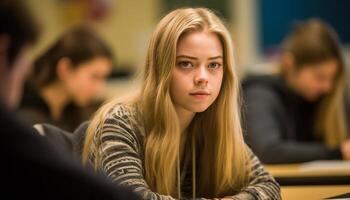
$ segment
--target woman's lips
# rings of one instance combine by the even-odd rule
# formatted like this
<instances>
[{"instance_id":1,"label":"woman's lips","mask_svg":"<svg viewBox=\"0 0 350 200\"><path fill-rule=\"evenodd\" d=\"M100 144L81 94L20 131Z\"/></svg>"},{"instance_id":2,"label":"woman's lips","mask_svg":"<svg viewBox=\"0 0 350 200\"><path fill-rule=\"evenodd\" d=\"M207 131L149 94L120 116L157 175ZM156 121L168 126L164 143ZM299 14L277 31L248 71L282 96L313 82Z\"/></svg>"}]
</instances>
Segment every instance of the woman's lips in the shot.
<instances>
[{"instance_id":1,"label":"woman's lips","mask_svg":"<svg viewBox=\"0 0 350 200\"><path fill-rule=\"evenodd\" d=\"M205 91L197 91L199 92L194 92L190 93L190 95L198 99L203 99L210 95L210 93Z\"/></svg>"}]
</instances>

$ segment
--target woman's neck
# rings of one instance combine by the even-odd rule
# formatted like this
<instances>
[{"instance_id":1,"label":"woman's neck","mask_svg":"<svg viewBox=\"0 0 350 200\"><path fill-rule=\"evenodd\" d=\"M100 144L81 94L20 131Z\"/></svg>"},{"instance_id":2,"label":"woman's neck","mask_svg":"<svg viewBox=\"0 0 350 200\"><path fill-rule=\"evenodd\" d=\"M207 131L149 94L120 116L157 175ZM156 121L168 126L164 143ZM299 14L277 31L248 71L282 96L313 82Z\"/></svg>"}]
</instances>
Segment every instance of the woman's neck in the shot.
<instances>
[{"instance_id":1,"label":"woman's neck","mask_svg":"<svg viewBox=\"0 0 350 200\"><path fill-rule=\"evenodd\" d=\"M180 160L183 160L184 153L186 142L186 141L188 138L188 128L193 119L195 115L195 113L187 110L183 108L179 107L175 107L176 112L178 116L181 134L180 140L179 153Z\"/></svg>"},{"instance_id":2,"label":"woman's neck","mask_svg":"<svg viewBox=\"0 0 350 200\"><path fill-rule=\"evenodd\" d=\"M187 110L183 108L176 107L175 109L178 116L180 128L181 133L184 133L187 129L193 119L193 118L195 115L195 113Z\"/></svg>"},{"instance_id":3,"label":"woman's neck","mask_svg":"<svg viewBox=\"0 0 350 200\"><path fill-rule=\"evenodd\" d=\"M68 100L69 100L67 92L64 89L62 85L58 83L55 83L50 85L43 88L40 92L40 94L44 100L48 105L50 110L50 114L53 119L56 120L60 120L61 117L65 106L68 104Z\"/></svg>"}]
</instances>

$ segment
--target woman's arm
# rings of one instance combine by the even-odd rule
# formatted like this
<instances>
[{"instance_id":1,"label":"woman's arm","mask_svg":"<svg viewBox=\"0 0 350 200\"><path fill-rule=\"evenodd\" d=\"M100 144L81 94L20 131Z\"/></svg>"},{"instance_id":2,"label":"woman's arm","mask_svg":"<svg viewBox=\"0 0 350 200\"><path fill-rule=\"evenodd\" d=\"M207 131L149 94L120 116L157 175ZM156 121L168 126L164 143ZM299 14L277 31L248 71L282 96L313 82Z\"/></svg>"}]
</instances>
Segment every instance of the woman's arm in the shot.
<instances>
[{"instance_id":1,"label":"woman's arm","mask_svg":"<svg viewBox=\"0 0 350 200\"><path fill-rule=\"evenodd\" d=\"M229 197L236 200L267 200L267 199L272 200L277 200L281 199L280 193L280 189L279 185L276 181L264 168L257 157L252 153L248 146L248 148L250 159L251 172L249 176L249 183L247 187L243 189L240 193L234 196Z\"/></svg>"}]
</instances>

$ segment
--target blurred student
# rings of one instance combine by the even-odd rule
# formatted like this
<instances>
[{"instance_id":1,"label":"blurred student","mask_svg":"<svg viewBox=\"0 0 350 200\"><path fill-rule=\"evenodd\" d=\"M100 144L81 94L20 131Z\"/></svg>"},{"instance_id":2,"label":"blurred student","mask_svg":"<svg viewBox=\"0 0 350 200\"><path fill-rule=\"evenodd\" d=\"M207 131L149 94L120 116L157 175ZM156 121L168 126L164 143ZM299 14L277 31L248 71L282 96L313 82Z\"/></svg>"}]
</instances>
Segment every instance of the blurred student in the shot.
<instances>
[{"instance_id":1,"label":"blurred student","mask_svg":"<svg viewBox=\"0 0 350 200\"><path fill-rule=\"evenodd\" d=\"M249 76L244 82L243 86L247 108L245 117L247 130L246 139L251 148L264 163L290 163L329 159L350 159L350 143L347 116L349 112L345 107L345 94L346 78L345 65L338 42L336 34L330 26L317 19L312 19L297 25L284 41L280 63L280 72L276 75Z\"/></svg>"},{"instance_id":2,"label":"blurred student","mask_svg":"<svg viewBox=\"0 0 350 200\"><path fill-rule=\"evenodd\" d=\"M42 123L49 123L71 132L82 122L88 119L93 112L90 111L96 97L104 90L105 80L110 73L112 68L112 56L109 49L98 37L93 31L86 26L78 26L68 31L44 53L35 61L33 73L30 76L27 87L25 89L19 112L21 116L31 124Z\"/></svg>"},{"instance_id":3,"label":"blurred student","mask_svg":"<svg viewBox=\"0 0 350 200\"><path fill-rule=\"evenodd\" d=\"M135 97L122 101L116 100L104 105L96 115L88 128L83 154L83 163L89 162L98 170L102 171L114 180L131 187L146 199L188 199L192 198L259 199L280 199L279 186L272 176L264 169L257 158L249 149L243 140L239 116L238 90L239 84L234 66L233 49L229 33L219 18L210 10L203 8L188 8L172 11L159 22L151 38L144 70L143 85L140 92Z\"/></svg>"},{"instance_id":4,"label":"blurred student","mask_svg":"<svg viewBox=\"0 0 350 200\"><path fill-rule=\"evenodd\" d=\"M53 149L46 139L35 132L32 128L25 125L19 120L15 116L13 111L16 107L22 91L23 84L26 74L29 70L31 65L28 55L28 50L38 36L36 26L21 0L0 0L0 105L1 143L0 148L2 165L1 166L2 174L1 179L3 183L1 187L1 194L4 198L13 199L93 199L100 200L137 199L139 198L129 191L109 182L103 178L86 171L79 165L71 161L69 157Z\"/></svg>"}]
</instances>

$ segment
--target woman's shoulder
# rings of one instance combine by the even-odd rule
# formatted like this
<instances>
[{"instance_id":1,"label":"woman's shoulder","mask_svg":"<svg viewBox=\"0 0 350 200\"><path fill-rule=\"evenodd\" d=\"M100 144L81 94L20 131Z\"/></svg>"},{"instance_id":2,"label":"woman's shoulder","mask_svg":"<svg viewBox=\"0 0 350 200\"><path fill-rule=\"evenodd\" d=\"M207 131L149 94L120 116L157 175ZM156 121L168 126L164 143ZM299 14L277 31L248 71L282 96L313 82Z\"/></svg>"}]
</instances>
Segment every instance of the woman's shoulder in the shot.
<instances>
[{"instance_id":1,"label":"woman's shoulder","mask_svg":"<svg viewBox=\"0 0 350 200\"><path fill-rule=\"evenodd\" d=\"M107 116L106 114L106 119L119 119L128 120L136 118L138 113L137 112L136 106L135 104L123 103L116 103L108 109Z\"/></svg>"},{"instance_id":2,"label":"woman's shoulder","mask_svg":"<svg viewBox=\"0 0 350 200\"><path fill-rule=\"evenodd\" d=\"M139 136L143 136L144 134L144 129L143 124L141 119L140 121L140 112L139 112L136 104L126 103L116 103L109 109L105 118L104 122L104 126L117 126L121 129L125 130L129 133L136 134Z\"/></svg>"},{"instance_id":3,"label":"woman's shoulder","mask_svg":"<svg viewBox=\"0 0 350 200\"><path fill-rule=\"evenodd\" d=\"M104 123L100 124L101 128L101 133L98 140L102 142L112 142L108 144L110 145L120 144L121 141L133 148L138 152L142 152L142 145L144 141L145 132L142 123L139 122L138 117L138 112L136 106L137 105L125 103L117 103L115 104L110 104L107 108L105 115L103 117L103 122ZM119 143L115 143L116 140Z\"/></svg>"},{"instance_id":4,"label":"woman's shoulder","mask_svg":"<svg viewBox=\"0 0 350 200\"><path fill-rule=\"evenodd\" d=\"M242 83L242 87L245 98L250 99L256 100L257 99L267 100L269 102L273 103L276 101L284 101L285 97L288 96L288 92L289 90L287 89L283 80L280 76L276 75L249 75L244 79Z\"/></svg>"},{"instance_id":5,"label":"woman's shoulder","mask_svg":"<svg viewBox=\"0 0 350 200\"><path fill-rule=\"evenodd\" d=\"M257 88L263 88L271 90L272 89L280 89L283 85L283 81L281 77L275 74L250 74L244 78L242 82L242 85L243 89L247 89L259 87Z\"/></svg>"}]
</instances>

